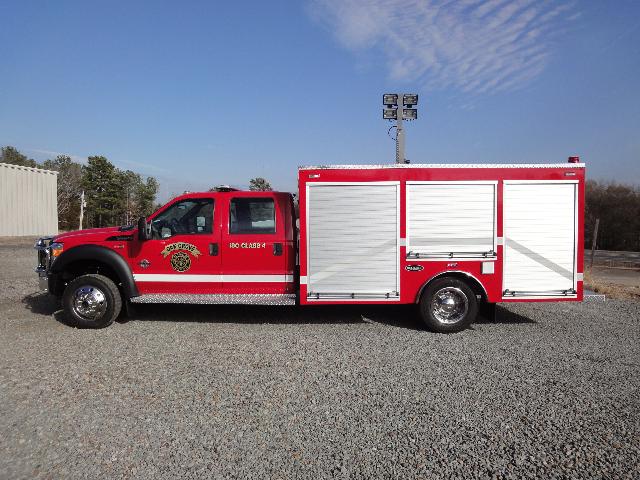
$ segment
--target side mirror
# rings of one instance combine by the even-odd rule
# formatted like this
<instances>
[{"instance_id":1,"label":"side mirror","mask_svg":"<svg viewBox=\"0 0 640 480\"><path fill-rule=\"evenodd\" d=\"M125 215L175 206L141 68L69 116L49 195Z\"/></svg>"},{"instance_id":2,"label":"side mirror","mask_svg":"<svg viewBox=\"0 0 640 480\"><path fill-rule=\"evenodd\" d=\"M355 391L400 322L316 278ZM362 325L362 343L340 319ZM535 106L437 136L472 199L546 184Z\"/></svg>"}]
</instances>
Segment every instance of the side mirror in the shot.
<instances>
[{"instance_id":1,"label":"side mirror","mask_svg":"<svg viewBox=\"0 0 640 480\"><path fill-rule=\"evenodd\" d=\"M151 226L147 222L145 217L140 217L138 220L138 239L141 241L149 240L151 237Z\"/></svg>"}]
</instances>

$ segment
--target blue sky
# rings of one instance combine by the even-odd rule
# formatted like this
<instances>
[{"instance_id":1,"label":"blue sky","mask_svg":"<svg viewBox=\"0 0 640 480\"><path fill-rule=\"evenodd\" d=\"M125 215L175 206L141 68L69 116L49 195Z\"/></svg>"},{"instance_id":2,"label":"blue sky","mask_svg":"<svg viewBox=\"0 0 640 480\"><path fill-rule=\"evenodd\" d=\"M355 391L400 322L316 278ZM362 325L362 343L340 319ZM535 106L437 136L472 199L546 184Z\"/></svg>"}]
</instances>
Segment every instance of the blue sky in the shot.
<instances>
[{"instance_id":1,"label":"blue sky","mask_svg":"<svg viewBox=\"0 0 640 480\"><path fill-rule=\"evenodd\" d=\"M294 191L297 165L393 162L395 149L381 115L381 94L400 91L420 93L419 120L407 126L407 157L414 163L466 163L564 162L569 155L580 155L587 164L589 177L640 184L640 2L628 0L602 1L462 0L458 1L348 0L223 2L207 1L0 1L0 145L13 145L38 161L64 152L81 160L94 153L107 156L116 165L159 178L162 196L224 183L244 186L252 176L265 176L277 189Z\"/></svg>"}]
</instances>

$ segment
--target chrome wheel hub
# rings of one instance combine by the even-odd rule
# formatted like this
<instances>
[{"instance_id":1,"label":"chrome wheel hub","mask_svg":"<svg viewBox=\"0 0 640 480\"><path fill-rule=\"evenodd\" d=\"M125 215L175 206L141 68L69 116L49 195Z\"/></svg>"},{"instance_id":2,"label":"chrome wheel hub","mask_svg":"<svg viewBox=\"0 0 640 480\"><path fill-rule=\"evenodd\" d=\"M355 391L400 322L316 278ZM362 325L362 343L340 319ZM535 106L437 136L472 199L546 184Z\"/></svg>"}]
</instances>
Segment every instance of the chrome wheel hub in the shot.
<instances>
[{"instance_id":1,"label":"chrome wheel hub","mask_svg":"<svg viewBox=\"0 0 640 480\"><path fill-rule=\"evenodd\" d=\"M468 311L469 305L468 298L460 289L453 287L445 287L435 292L430 305L432 315L439 321L446 324L453 324L462 320Z\"/></svg>"},{"instance_id":2,"label":"chrome wheel hub","mask_svg":"<svg viewBox=\"0 0 640 480\"><path fill-rule=\"evenodd\" d=\"M86 285L80 287L74 292L73 301L73 310L80 316L89 320L95 320L99 318L105 313L108 304L104 293L99 289L93 286Z\"/></svg>"}]
</instances>

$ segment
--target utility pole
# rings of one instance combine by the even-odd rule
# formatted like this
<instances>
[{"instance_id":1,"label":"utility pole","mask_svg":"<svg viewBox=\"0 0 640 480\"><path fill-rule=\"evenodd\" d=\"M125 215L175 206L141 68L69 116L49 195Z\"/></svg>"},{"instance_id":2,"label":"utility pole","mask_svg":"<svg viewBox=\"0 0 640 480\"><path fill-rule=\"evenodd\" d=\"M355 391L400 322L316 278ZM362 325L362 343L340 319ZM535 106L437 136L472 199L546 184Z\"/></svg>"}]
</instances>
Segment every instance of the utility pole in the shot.
<instances>
[{"instance_id":1,"label":"utility pole","mask_svg":"<svg viewBox=\"0 0 640 480\"><path fill-rule=\"evenodd\" d=\"M593 267L595 251L597 246L597 241L600 218L597 218L596 221L593 235L591 252L590 265L590 271Z\"/></svg>"},{"instance_id":2,"label":"utility pole","mask_svg":"<svg viewBox=\"0 0 640 480\"><path fill-rule=\"evenodd\" d=\"M84 207L86 206L85 199L85 194L84 189L81 193L80 200L80 208L79 225L79 229L82 230L83 226Z\"/></svg>"},{"instance_id":3,"label":"utility pole","mask_svg":"<svg viewBox=\"0 0 640 480\"><path fill-rule=\"evenodd\" d=\"M129 225L130 214L129 195L129 188L130 184L129 180L127 180L126 189L126 204L125 221L124 225Z\"/></svg>"},{"instance_id":4,"label":"utility pole","mask_svg":"<svg viewBox=\"0 0 640 480\"><path fill-rule=\"evenodd\" d=\"M409 163L405 156L405 135L403 123L404 119L409 121L417 119L417 109L413 108L418 102L418 94L383 94L383 119L391 120L396 120L396 164Z\"/></svg>"}]
</instances>

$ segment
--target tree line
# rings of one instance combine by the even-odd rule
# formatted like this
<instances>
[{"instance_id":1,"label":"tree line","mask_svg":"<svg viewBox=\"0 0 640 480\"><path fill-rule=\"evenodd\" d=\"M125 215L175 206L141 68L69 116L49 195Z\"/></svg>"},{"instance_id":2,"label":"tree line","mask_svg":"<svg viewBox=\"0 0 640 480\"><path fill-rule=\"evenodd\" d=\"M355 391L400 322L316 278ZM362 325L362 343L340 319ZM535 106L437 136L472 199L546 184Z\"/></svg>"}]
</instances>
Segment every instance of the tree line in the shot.
<instances>
[{"instance_id":1,"label":"tree line","mask_svg":"<svg viewBox=\"0 0 640 480\"><path fill-rule=\"evenodd\" d=\"M156 208L155 201L159 185L155 177L147 177L143 179L141 175L130 170L122 170L116 167L104 156L89 156L85 165L75 162L68 155L59 155L52 159L39 163L23 154L10 145L0 148L0 163L7 163L17 165L58 171L57 186L59 230L73 230L79 228L81 193L85 192L85 205L83 227L88 228L135 223L137 217L150 215Z\"/></svg>"},{"instance_id":2,"label":"tree line","mask_svg":"<svg viewBox=\"0 0 640 480\"><path fill-rule=\"evenodd\" d=\"M80 210L80 194L84 189L86 204L84 227L95 227L133 223L138 217L149 215L158 207L155 202L159 184L153 176L143 179L141 175L130 170L118 169L103 156L89 156L86 165L81 165L65 155L60 155L53 159L46 160L40 164L26 156L13 147L7 146L0 149L0 162L58 171L58 200L59 226L61 230L77 229ZM588 180L586 184L585 234L585 249L591 248L596 220L600 219L598 231L597 248L605 250L621 250L640 251L640 187L612 182ZM271 186L266 179L258 177L250 180L249 187L252 191L271 191Z\"/></svg>"},{"instance_id":3,"label":"tree line","mask_svg":"<svg viewBox=\"0 0 640 480\"><path fill-rule=\"evenodd\" d=\"M606 250L640 251L640 187L636 185L629 185L612 182L605 182L589 179L586 183L585 238L585 249L591 248L597 218L599 221L597 240L597 249Z\"/></svg>"}]
</instances>

